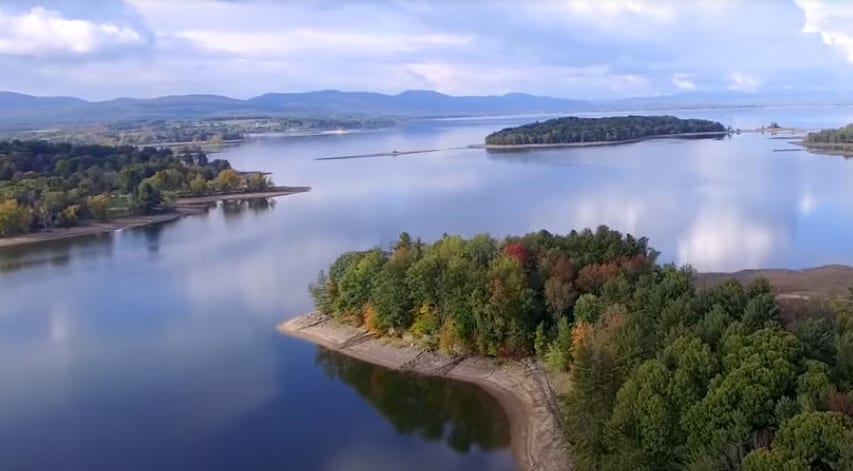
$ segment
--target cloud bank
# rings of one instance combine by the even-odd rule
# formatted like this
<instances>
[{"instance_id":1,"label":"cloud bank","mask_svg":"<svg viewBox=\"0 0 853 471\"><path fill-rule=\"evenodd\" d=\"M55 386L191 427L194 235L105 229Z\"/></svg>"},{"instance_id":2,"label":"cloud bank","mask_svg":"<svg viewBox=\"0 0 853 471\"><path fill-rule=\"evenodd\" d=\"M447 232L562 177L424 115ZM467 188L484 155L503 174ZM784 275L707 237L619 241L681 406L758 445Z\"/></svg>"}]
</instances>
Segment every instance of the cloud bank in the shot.
<instances>
[{"instance_id":1,"label":"cloud bank","mask_svg":"<svg viewBox=\"0 0 853 471\"><path fill-rule=\"evenodd\" d=\"M206 0L14 0L0 7L0 67L17 73L0 75L0 88L36 94L77 95L94 99L122 96L150 96L180 93L219 93L243 98L270 91L301 91L323 89L362 90L395 93L408 89L431 89L456 94L500 94L513 91L579 98L608 98L707 91L761 92L766 91L826 90L853 91L853 4L823 0L700 0L683 3L669 0L563 0L464 2L411 0L294 2Z\"/></svg>"}]
</instances>

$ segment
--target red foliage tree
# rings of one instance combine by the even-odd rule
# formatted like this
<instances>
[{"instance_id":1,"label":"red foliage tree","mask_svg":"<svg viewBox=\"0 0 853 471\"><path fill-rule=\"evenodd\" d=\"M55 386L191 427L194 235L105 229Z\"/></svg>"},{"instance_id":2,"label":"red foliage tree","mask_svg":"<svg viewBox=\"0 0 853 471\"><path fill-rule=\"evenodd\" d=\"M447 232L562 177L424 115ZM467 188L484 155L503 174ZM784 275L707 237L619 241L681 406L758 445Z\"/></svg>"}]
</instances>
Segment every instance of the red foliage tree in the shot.
<instances>
[{"instance_id":1,"label":"red foliage tree","mask_svg":"<svg viewBox=\"0 0 853 471\"><path fill-rule=\"evenodd\" d=\"M504 254L518 261L523 267L527 267L530 262L531 258L531 254L521 243L517 242L512 242L507 244L504 248Z\"/></svg>"},{"instance_id":2,"label":"red foliage tree","mask_svg":"<svg viewBox=\"0 0 853 471\"><path fill-rule=\"evenodd\" d=\"M580 270L576 284L582 291L592 293L598 293L606 281L616 277L623 271L618 263L614 262L609 263L589 265Z\"/></svg>"},{"instance_id":3,"label":"red foliage tree","mask_svg":"<svg viewBox=\"0 0 853 471\"><path fill-rule=\"evenodd\" d=\"M851 416L853 416L853 402L850 395L834 391L829 394L828 401L829 410Z\"/></svg>"}]
</instances>

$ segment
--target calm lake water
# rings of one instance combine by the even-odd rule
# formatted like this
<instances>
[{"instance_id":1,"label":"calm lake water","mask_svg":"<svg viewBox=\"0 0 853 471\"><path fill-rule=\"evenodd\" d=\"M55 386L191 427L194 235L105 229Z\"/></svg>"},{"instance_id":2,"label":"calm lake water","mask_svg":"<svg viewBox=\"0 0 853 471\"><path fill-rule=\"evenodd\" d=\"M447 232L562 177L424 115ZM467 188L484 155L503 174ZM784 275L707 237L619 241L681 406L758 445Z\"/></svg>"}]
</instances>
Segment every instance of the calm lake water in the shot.
<instances>
[{"instance_id":1,"label":"calm lake water","mask_svg":"<svg viewBox=\"0 0 853 471\"><path fill-rule=\"evenodd\" d=\"M461 149L405 156L319 161L315 157L458 147L478 142L492 130L529 121L530 117L470 120L423 120L390 130L340 135L260 139L223 152L236 168L271 170L278 184L311 185L312 192L280 198L272 205L219 206L208 213L161 226L91 238L0 251L0 468L4 470L372 470L513 470L505 415L489 396L469 385L397 374L336 355L275 332L278 321L311 310L306 285L341 252L389 244L403 230L430 240L444 233L509 235L542 229L560 232L603 224L649 238L664 262L689 263L701 270L733 270L755 267L803 267L831 263L853 264L853 161L803 152L773 152L793 148L786 140L751 134L718 140L663 140L622 146L509 153ZM853 107L675 111L678 116L712 118L736 128L757 127L775 120L784 126L833 127L853 121Z\"/></svg>"}]
</instances>

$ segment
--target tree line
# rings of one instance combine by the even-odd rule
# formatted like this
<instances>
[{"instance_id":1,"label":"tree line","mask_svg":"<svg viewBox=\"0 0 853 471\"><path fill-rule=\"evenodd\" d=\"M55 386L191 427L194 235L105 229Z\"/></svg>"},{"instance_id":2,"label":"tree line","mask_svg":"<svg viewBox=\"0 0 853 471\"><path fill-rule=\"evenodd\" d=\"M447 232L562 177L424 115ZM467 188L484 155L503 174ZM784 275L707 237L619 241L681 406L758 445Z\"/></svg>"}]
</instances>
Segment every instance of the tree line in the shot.
<instances>
[{"instance_id":1,"label":"tree line","mask_svg":"<svg viewBox=\"0 0 853 471\"><path fill-rule=\"evenodd\" d=\"M717 122L700 119L682 119L672 116L632 116L593 118L569 117L558 118L504 129L488 135L485 140L486 145L561 144L566 143L605 142L639 139L646 137L693 133L727 133L726 127Z\"/></svg>"},{"instance_id":2,"label":"tree line","mask_svg":"<svg viewBox=\"0 0 853 471\"><path fill-rule=\"evenodd\" d=\"M242 174L233 170L228 161L220 159L210 160L202 151L187 149L177 152L167 149L148 147L88 145L15 140L0 142L0 237L14 235L54 227L70 227L89 219L107 219L114 216L158 211L174 197L243 190L261 190L272 184L266 176L257 173Z\"/></svg>"},{"instance_id":3,"label":"tree line","mask_svg":"<svg viewBox=\"0 0 853 471\"><path fill-rule=\"evenodd\" d=\"M849 125L836 129L830 129L813 132L808 133L804 140L805 143L824 144L853 144L853 124L847 124Z\"/></svg>"},{"instance_id":4,"label":"tree line","mask_svg":"<svg viewBox=\"0 0 853 471\"><path fill-rule=\"evenodd\" d=\"M323 117L301 116L279 117L259 116L224 117L218 118L173 120L126 120L112 123L92 124L46 129L0 130L0 139L39 140L85 144L131 145L138 146L171 145L178 143L191 143L219 145L226 141L242 140L253 134L264 133L317 132L341 129L372 129L395 126L399 121L392 118L361 116L334 115Z\"/></svg>"},{"instance_id":5,"label":"tree line","mask_svg":"<svg viewBox=\"0 0 853 471\"><path fill-rule=\"evenodd\" d=\"M646 241L602 227L563 235L540 232L497 240L482 234L469 239L447 235L429 245L404 233L390 249L344 253L310 287L317 309L345 322L363 325L381 335L412 335L426 348L457 354L478 354L513 357L537 355L551 371L568 373L572 387L561 396L567 435L579 470L637 469L642 470L770 470L853 469L853 299L811 306L809 313L784 320L771 285L764 279L745 285L731 279L709 289L697 289L694 271L656 263L656 253Z\"/></svg>"},{"instance_id":6,"label":"tree line","mask_svg":"<svg viewBox=\"0 0 853 471\"><path fill-rule=\"evenodd\" d=\"M426 244L403 233L390 252L377 249L343 254L310 288L318 310L341 319L365 326L379 332L401 332L407 330L427 339L431 346L447 351L506 356L522 356L534 353L534 333L541 324L549 329L568 317L576 297L593 289L607 277L617 272L631 279L648 270L655 256L644 239L636 239L602 227L597 232L585 231L562 236L542 232L498 241L483 233L468 240L448 234L433 244ZM584 254L573 258L570 253Z\"/></svg>"}]
</instances>

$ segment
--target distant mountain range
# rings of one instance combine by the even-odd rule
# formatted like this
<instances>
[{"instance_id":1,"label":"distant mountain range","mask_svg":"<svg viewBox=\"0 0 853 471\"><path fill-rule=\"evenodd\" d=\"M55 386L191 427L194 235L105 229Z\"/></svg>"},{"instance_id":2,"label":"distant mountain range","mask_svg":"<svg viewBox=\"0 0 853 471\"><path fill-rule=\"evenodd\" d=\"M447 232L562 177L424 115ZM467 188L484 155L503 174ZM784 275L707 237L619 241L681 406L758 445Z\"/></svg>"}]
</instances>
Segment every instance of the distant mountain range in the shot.
<instances>
[{"instance_id":1,"label":"distant mountain range","mask_svg":"<svg viewBox=\"0 0 853 471\"><path fill-rule=\"evenodd\" d=\"M715 107L823 104L853 104L853 96L824 93L798 94L750 94L730 92L714 93L696 92L665 96L632 98L609 101L579 100L515 93L498 96L452 96L432 91L407 91L394 95L366 92L347 92L327 90L302 93L270 93L245 100L216 95L176 95L148 99L124 98L93 102L71 97L42 97L10 92L0 92L0 127L9 129L141 120L184 119L237 116L320 115L380 115L410 117L435 117L534 113L553 114L599 111L680 109Z\"/></svg>"}]
</instances>

